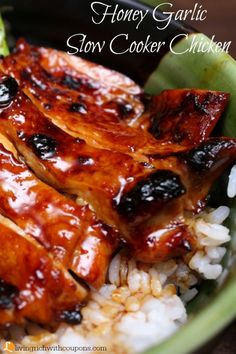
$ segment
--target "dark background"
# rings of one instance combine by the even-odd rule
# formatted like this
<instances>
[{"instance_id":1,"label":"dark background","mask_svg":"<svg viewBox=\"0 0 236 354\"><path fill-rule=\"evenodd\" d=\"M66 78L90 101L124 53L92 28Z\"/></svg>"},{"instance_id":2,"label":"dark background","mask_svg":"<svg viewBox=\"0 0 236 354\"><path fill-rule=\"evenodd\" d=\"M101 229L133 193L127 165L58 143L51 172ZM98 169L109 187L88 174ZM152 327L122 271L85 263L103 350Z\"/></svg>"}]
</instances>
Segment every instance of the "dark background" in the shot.
<instances>
[{"instance_id":1,"label":"dark background","mask_svg":"<svg viewBox=\"0 0 236 354\"><path fill-rule=\"evenodd\" d=\"M211 37L212 35L216 35L216 41L232 41L230 53L236 59L236 0L207 0L203 1L191 0L169 0L166 2L171 2L175 5L175 10L182 9L188 9L192 8L196 2L201 5L203 5L203 8L208 10L207 19L202 22L199 21L195 23L191 20L191 25L200 31L206 34Z\"/></svg>"}]
</instances>

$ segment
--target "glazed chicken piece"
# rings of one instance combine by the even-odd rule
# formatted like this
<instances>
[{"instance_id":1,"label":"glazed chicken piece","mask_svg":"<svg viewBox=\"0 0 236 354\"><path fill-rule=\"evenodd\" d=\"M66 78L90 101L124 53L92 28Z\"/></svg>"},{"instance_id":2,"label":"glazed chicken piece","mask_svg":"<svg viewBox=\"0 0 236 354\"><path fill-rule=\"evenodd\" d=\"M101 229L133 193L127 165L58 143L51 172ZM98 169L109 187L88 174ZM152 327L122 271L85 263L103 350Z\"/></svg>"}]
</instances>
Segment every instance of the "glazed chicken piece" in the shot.
<instances>
[{"instance_id":1,"label":"glazed chicken piece","mask_svg":"<svg viewBox=\"0 0 236 354\"><path fill-rule=\"evenodd\" d=\"M171 144L165 139L160 143L149 133L128 126L127 122L135 121L143 113L143 106L140 100L141 90L131 80L120 74L77 57L70 56L65 53L51 49L32 47L22 40L17 45L15 52L1 61L0 66L5 73L15 77L24 92L38 108L45 115L53 122L74 137L84 140L93 147L125 153L142 162L148 162L146 155L153 154L167 155L175 152L186 151L185 147L178 144Z\"/></svg>"},{"instance_id":2,"label":"glazed chicken piece","mask_svg":"<svg viewBox=\"0 0 236 354\"><path fill-rule=\"evenodd\" d=\"M141 103L142 92L135 84L125 77L102 67L51 49L37 48L20 41L14 53L2 60L1 65L3 71L15 77L29 100L20 92L9 97L13 101L9 107L2 110L2 129L14 143L29 165L39 177L56 188L81 197L91 204L100 218L110 225L119 229L126 241L139 259L153 262L189 252L195 247L195 241L185 221L185 210L200 211L203 207L206 196L216 175L213 170L209 171L209 183L204 191L192 195L194 184L191 169L182 155L207 138L226 106L229 96L223 93L198 90L189 92L178 90L167 92L152 100L148 112L142 115L144 109ZM193 135L183 121L187 116L194 133ZM126 107L125 115L121 108L120 101L133 107ZM167 128L163 122L167 118L171 118ZM155 132L155 127L159 128L160 136ZM181 137L179 126L184 131ZM104 74L105 81L100 80ZM205 178L202 173L199 179Z\"/></svg>"},{"instance_id":3,"label":"glazed chicken piece","mask_svg":"<svg viewBox=\"0 0 236 354\"><path fill-rule=\"evenodd\" d=\"M9 220L0 215L1 234L0 235L0 325L4 325L12 323L21 323L26 319L42 324L48 324L52 325L62 321L73 324L79 323L81 319L79 307L86 299L88 291L74 280L63 266L50 255L48 251L26 234Z\"/></svg>"},{"instance_id":4,"label":"glazed chicken piece","mask_svg":"<svg viewBox=\"0 0 236 354\"><path fill-rule=\"evenodd\" d=\"M189 230L184 217L185 211L198 212L204 207L205 199L212 184L219 175L235 158L235 141L226 139L209 140L194 153L195 149L185 153L161 158L151 157L148 165L139 164L129 156L105 150L92 148L83 141L75 139L51 123L32 103L19 89L12 90L14 80L3 76L1 83L8 94L8 103L1 110L0 118L2 132L7 135L19 150L35 173L56 187L72 194L77 194L91 203L100 217L118 228L138 259L153 262L181 255L193 250L195 246L195 239ZM199 175L195 177L191 162L195 159L197 164L204 155L208 156L201 163L205 168L199 169ZM214 160L208 169L208 158L213 156ZM203 183L204 189L199 187ZM194 189L197 184L198 188Z\"/></svg>"},{"instance_id":5,"label":"glazed chicken piece","mask_svg":"<svg viewBox=\"0 0 236 354\"><path fill-rule=\"evenodd\" d=\"M10 219L14 221L26 234L31 236L41 244L69 269L91 285L99 287L104 283L107 269L112 255L116 249L118 242L118 238L116 232L98 220L93 212L86 206L80 207L73 201L63 196L52 188L46 185L36 178L23 162L21 162L14 157L12 153L0 145L0 212Z\"/></svg>"},{"instance_id":6,"label":"glazed chicken piece","mask_svg":"<svg viewBox=\"0 0 236 354\"><path fill-rule=\"evenodd\" d=\"M223 173L227 168L235 163L236 159L236 139L224 138L208 138L208 139L189 151L185 153L174 156L168 158L168 166L172 165L172 173L181 176L181 182L184 187L184 192L181 197L170 199L172 202L164 203L170 193L173 198L173 193L178 187L178 181L170 178L159 180L155 186L154 182L157 177L151 178L147 178L146 183L144 181L136 187L131 194L126 195L120 204L120 209L127 218L131 218L139 204L141 198L143 201L143 210L146 211L152 198L160 198L163 204L156 217L151 218L145 223L136 226L133 231L130 245L133 256L145 262L153 262L172 257L186 254L193 251L195 246L195 240L188 225L188 218L202 211L207 204L207 198L212 187L215 182ZM159 161L155 162L158 166Z\"/></svg>"},{"instance_id":7,"label":"glazed chicken piece","mask_svg":"<svg viewBox=\"0 0 236 354\"><path fill-rule=\"evenodd\" d=\"M74 138L56 126L40 112L26 96L18 89L16 81L12 78L3 76L0 83L0 89L8 91L8 106L3 104L0 114L1 123L0 128L3 134L7 135L24 157L27 163L39 177L55 187L67 193L77 195L85 200L93 206L99 218L103 218L107 224L119 228L124 234L128 223L124 223L117 210L122 195L133 188L138 182L156 170L150 164L146 165L135 161L128 155L103 149L98 149L90 146L83 140Z\"/></svg>"},{"instance_id":8,"label":"glazed chicken piece","mask_svg":"<svg viewBox=\"0 0 236 354\"><path fill-rule=\"evenodd\" d=\"M151 97L146 113L136 119L134 126L150 132L159 141L167 140L172 143L191 147L200 143L210 136L216 124L227 106L229 99L229 94L222 92L194 89L176 89L172 90L165 90L160 95Z\"/></svg>"}]
</instances>

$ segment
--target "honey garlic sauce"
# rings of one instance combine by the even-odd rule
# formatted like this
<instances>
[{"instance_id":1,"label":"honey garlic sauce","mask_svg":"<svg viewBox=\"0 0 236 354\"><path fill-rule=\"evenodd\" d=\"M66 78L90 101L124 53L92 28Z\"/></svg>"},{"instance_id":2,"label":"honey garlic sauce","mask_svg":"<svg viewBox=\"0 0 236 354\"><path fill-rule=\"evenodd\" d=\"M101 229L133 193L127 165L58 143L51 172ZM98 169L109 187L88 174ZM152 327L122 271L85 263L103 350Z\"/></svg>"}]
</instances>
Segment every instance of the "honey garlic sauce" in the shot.
<instances>
[{"instance_id":1,"label":"honey garlic sauce","mask_svg":"<svg viewBox=\"0 0 236 354\"><path fill-rule=\"evenodd\" d=\"M0 208L1 212L17 224L27 233L35 238L48 249L55 253L57 257L67 263L81 234L79 230L82 227L81 222L81 217L86 212L77 210L70 201L65 198L52 189L41 182L29 171L25 165L14 158L11 153L6 151L1 145L0 148Z\"/></svg>"},{"instance_id":2,"label":"honey garlic sauce","mask_svg":"<svg viewBox=\"0 0 236 354\"><path fill-rule=\"evenodd\" d=\"M1 125L2 133L7 135L14 143L24 157L26 161L37 174L42 179L59 189L71 194L75 194L84 199L92 205L100 218L110 225L116 226L114 219L118 220L113 204L119 194L128 190L138 181L151 173L152 168L134 160L128 155L103 149L98 149L90 146L83 140L71 136L56 126L41 113L24 94L19 91L16 95L10 106L2 110L1 115Z\"/></svg>"},{"instance_id":3,"label":"honey garlic sauce","mask_svg":"<svg viewBox=\"0 0 236 354\"><path fill-rule=\"evenodd\" d=\"M0 212L12 220L28 234L34 238L46 248L53 253L55 257L61 261L68 267L72 267L77 275L83 277L80 271L80 258L78 255L82 249L81 243L85 244L87 238L93 237L94 240L98 242L96 247L91 250L89 255L90 261L86 270L86 281L92 280L96 282L96 286L101 285L104 280L107 266L118 242L116 232L107 227L97 220L93 212L86 206L81 207L76 205L73 201L64 197L53 189L40 181L30 172L24 164L20 162L8 151L0 144ZM93 276L97 265L96 277ZM76 253L76 262L72 259ZM101 258L101 254L104 254L104 258ZM103 230L107 230L106 234Z\"/></svg>"},{"instance_id":4,"label":"honey garlic sauce","mask_svg":"<svg viewBox=\"0 0 236 354\"><path fill-rule=\"evenodd\" d=\"M25 234L7 219L0 216L1 233L0 238L0 293L5 295L9 300L5 307L11 316L7 319L8 323L17 323L22 322L25 318L43 324L48 324L52 325L57 322L65 320L63 317L65 311L70 312L75 311L77 307L81 305L86 298L88 293L84 287L74 281L74 280L63 266L52 257L45 249L32 239ZM6 324L4 316L0 318L0 324ZM3 303L0 308L4 309Z\"/></svg>"},{"instance_id":5,"label":"honey garlic sauce","mask_svg":"<svg viewBox=\"0 0 236 354\"><path fill-rule=\"evenodd\" d=\"M176 172L173 172L173 159L163 159L155 160L155 168L148 164L140 164L127 155L91 147L82 140L73 138L51 123L22 93L18 92L10 107L3 110L1 116L1 126L8 135L15 143L19 150L24 156L27 162L37 174L42 175L54 185L72 194L76 194L91 203L99 216L108 223L117 227L124 235L131 248L135 250L138 258L143 257L147 260L161 259L161 255L168 257L174 254L187 252L188 248L181 245L184 226L174 234L173 228L166 233L164 238L157 242L150 248L150 240L146 232L145 222L158 213L158 215L166 203L185 194L185 188L178 173L177 161L174 157ZM96 274L98 267L92 267L91 263L95 266L94 255L110 253L113 248L107 244L99 248L105 238L95 239L92 234L80 243L80 247L75 251L72 269L76 274L80 273L91 282L91 277ZM135 237L134 230L135 225L139 227L144 227L139 237ZM138 256L138 251L142 242L142 255ZM88 266L95 270L87 275ZM23 118L17 119L18 112ZM106 269L106 263L102 269ZM172 246L168 247L171 242Z\"/></svg>"},{"instance_id":6,"label":"honey garlic sauce","mask_svg":"<svg viewBox=\"0 0 236 354\"><path fill-rule=\"evenodd\" d=\"M157 153L165 155L172 152L186 150L175 143L170 147L168 141L156 142L155 138L147 132L140 132L139 129L131 128L127 123L135 121L143 111L143 105L139 96L141 91L133 82L126 78L119 79L120 75L98 65L90 63L76 57L71 57L58 51L30 46L24 41L20 41L15 52L4 59L0 64L4 72L13 75L20 84L23 90L40 110L52 121L73 136L84 140L92 146L128 154L139 161L147 162L146 154L152 154ZM131 100L126 97L131 88ZM90 69L92 73L85 78L85 72L90 73ZM109 97L112 91L114 98ZM133 94L133 88L138 94ZM104 70L106 74L103 78ZM99 92L98 86L101 88Z\"/></svg>"}]
</instances>

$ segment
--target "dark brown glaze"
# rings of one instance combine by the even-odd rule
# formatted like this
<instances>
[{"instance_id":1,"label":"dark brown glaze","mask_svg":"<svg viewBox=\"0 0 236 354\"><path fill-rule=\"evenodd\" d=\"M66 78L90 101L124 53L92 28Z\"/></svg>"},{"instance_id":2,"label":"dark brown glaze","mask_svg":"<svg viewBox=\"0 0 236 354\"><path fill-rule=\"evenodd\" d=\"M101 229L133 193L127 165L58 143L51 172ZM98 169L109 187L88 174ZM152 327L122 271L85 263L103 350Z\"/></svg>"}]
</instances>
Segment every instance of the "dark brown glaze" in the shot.
<instances>
[{"instance_id":1,"label":"dark brown glaze","mask_svg":"<svg viewBox=\"0 0 236 354\"><path fill-rule=\"evenodd\" d=\"M81 207L77 205L71 200L63 196L53 189L36 178L24 163L20 162L8 151L0 144L0 212L12 220L27 234L31 236L40 243L68 268L72 269L77 275L95 287L101 286L105 280L106 272L110 259L117 246L117 239L116 232L111 229L98 220L93 212L86 206ZM90 243L93 239L93 248L86 252L85 245ZM86 273L83 271L86 267Z\"/></svg>"},{"instance_id":2,"label":"dark brown glaze","mask_svg":"<svg viewBox=\"0 0 236 354\"><path fill-rule=\"evenodd\" d=\"M135 126L147 130L157 139L161 141L165 139L175 144L186 145L190 147L195 144L198 144L205 140L211 133L220 117L221 117L229 101L229 94L223 92L192 89L176 89L172 90L165 90L160 95L152 97L147 112L137 120Z\"/></svg>"},{"instance_id":3,"label":"dark brown glaze","mask_svg":"<svg viewBox=\"0 0 236 354\"><path fill-rule=\"evenodd\" d=\"M156 225L153 231L147 229L139 239L138 237L139 233L137 230L137 242L131 242L130 248L135 258L143 262L152 263L160 262L161 261L185 256L185 255L195 251L196 247L196 240L195 236L190 230L185 221L179 222L176 220L172 220L170 224L166 226L162 229L160 225Z\"/></svg>"},{"instance_id":4,"label":"dark brown glaze","mask_svg":"<svg viewBox=\"0 0 236 354\"><path fill-rule=\"evenodd\" d=\"M160 160L156 171L149 165L145 166L134 161L129 156L118 153L111 155L110 151L89 147L85 142L72 137L55 126L44 116L37 109L19 90L9 107L2 110L1 117L1 126L4 132L15 144L33 170L41 177L58 188L63 189L72 194L78 194L90 202L101 217L119 228L130 246L140 244L133 234L134 226L138 228L140 224L149 219L151 215L158 215L165 204L179 197L185 193L185 189L178 174L169 170L172 166L167 159ZM85 239L78 250L81 262L77 265L77 255L75 251L73 261L73 268L86 279L91 259L95 248L99 246L98 240L91 235ZM151 254L143 249L147 259L152 257L156 260L167 257L167 251L162 251L163 243ZM100 247L99 252L95 252L101 260L106 259L106 247ZM184 253L176 250L172 247L168 256ZM94 279L97 277L96 272L100 272L95 262L93 269ZM146 235L145 228L142 229L143 237ZM109 164L112 159L112 168ZM142 234L138 237L142 240Z\"/></svg>"},{"instance_id":5,"label":"dark brown glaze","mask_svg":"<svg viewBox=\"0 0 236 354\"><path fill-rule=\"evenodd\" d=\"M219 138L215 138L209 138L188 152L180 155L177 157L178 161L185 164L188 171L188 182L185 183L188 185L188 193L189 197L186 201L185 205L185 209L197 213L203 210L207 202L207 196L214 183L224 172L230 166L236 162L236 140L234 139L223 137Z\"/></svg>"},{"instance_id":6,"label":"dark brown glaze","mask_svg":"<svg viewBox=\"0 0 236 354\"><path fill-rule=\"evenodd\" d=\"M181 176L181 180L187 192L181 197L184 210L192 211L195 213L200 212L205 207L208 194L214 183L224 172L224 171L236 161L236 139L233 139L225 137L213 137L207 139L194 148L191 149L187 152L171 156L167 159L163 159L168 162L168 166L172 165L172 172L177 173ZM159 167L160 159L151 161L155 167Z\"/></svg>"},{"instance_id":7,"label":"dark brown glaze","mask_svg":"<svg viewBox=\"0 0 236 354\"><path fill-rule=\"evenodd\" d=\"M14 76L27 96L32 100L39 110L57 125L74 137L82 139L92 146L128 154L140 161L148 161L145 155L154 154L168 155L174 151L178 152L186 150L182 145L172 144L167 140L157 143L154 137L150 134L128 126L127 122L136 120L143 111L140 99L135 97L136 93L140 94L140 89L127 78L121 75L97 65L52 49L38 48L29 45L23 41L19 41L14 53L2 60L0 65L5 73ZM92 83L93 89L88 88L88 82Z\"/></svg>"},{"instance_id":8,"label":"dark brown glaze","mask_svg":"<svg viewBox=\"0 0 236 354\"><path fill-rule=\"evenodd\" d=\"M100 288L105 282L107 272L111 259L121 242L120 234L114 229L106 225L102 222L98 220L95 214L91 212L91 218L87 220L88 222L88 226L87 231L82 240L74 250L70 268L73 272L75 274L85 281L94 288Z\"/></svg>"},{"instance_id":9,"label":"dark brown glaze","mask_svg":"<svg viewBox=\"0 0 236 354\"><path fill-rule=\"evenodd\" d=\"M186 192L185 188L182 183L179 175L168 170L163 170L159 169L145 178L139 182L128 192L122 196L119 203L117 207L118 212L130 221L138 215L145 213L151 214L151 209L161 209L162 206L169 201L181 196Z\"/></svg>"},{"instance_id":10,"label":"dark brown glaze","mask_svg":"<svg viewBox=\"0 0 236 354\"><path fill-rule=\"evenodd\" d=\"M5 85L1 87L0 94L0 107L2 108L9 105L16 94L18 90L18 85L14 78L10 77L9 76L5 82Z\"/></svg>"},{"instance_id":11,"label":"dark brown glaze","mask_svg":"<svg viewBox=\"0 0 236 354\"><path fill-rule=\"evenodd\" d=\"M73 313L85 300L88 294L87 290L76 282L62 265L51 257L47 251L35 241L14 229L5 218L0 217L1 230L0 239L0 301L0 325L5 325L11 323L21 323L25 318L41 324L48 324L52 325L60 321L66 321L63 318L65 312L69 312Z\"/></svg>"},{"instance_id":12,"label":"dark brown glaze","mask_svg":"<svg viewBox=\"0 0 236 354\"><path fill-rule=\"evenodd\" d=\"M0 329L3 328L4 328L13 323L19 323L23 321L23 320L16 318L16 314L12 309L6 310L8 309L1 309L0 307Z\"/></svg>"},{"instance_id":13,"label":"dark brown glaze","mask_svg":"<svg viewBox=\"0 0 236 354\"><path fill-rule=\"evenodd\" d=\"M141 164L135 161L128 155L103 149L99 149L89 146L85 141L76 139L57 127L41 113L23 93L19 90L9 106L2 108L1 116L1 127L2 133L7 135L14 143L24 157L26 161L38 176L55 187L68 193L77 195L81 197L91 204L99 217L103 219L107 224L120 228L118 229L125 233L128 222L123 220L122 216L118 211L118 207L121 202L121 197L134 188L136 184L144 179L155 171L151 166ZM0 86L5 84L6 77L2 77ZM140 208L137 208L135 219L140 217L139 212ZM150 210L150 214L156 213L154 209ZM140 199L138 204L142 205L142 200ZM157 203L154 199L152 203Z\"/></svg>"},{"instance_id":14,"label":"dark brown glaze","mask_svg":"<svg viewBox=\"0 0 236 354\"><path fill-rule=\"evenodd\" d=\"M13 308L14 306L14 298L19 294L19 290L14 286L5 282L3 279L0 279L0 309L9 310Z\"/></svg>"},{"instance_id":15,"label":"dark brown glaze","mask_svg":"<svg viewBox=\"0 0 236 354\"><path fill-rule=\"evenodd\" d=\"M184 203L186 195L183 196L163 205L157 216L150 219L145 223L134 226L132 233L132 238L130 242L130 247L135 258L141 261L149 263L154 263L173 258L180 257L193 252L196 248L196 238L189 228L187 220L186 220Z\"/></svg>"},{"instance_id":16,"label":"dark brown glaze","mask_svg":"<svg viewBox=\"0 0 236 354\"><path fill-rule=\"evenodd\" d=\"M111 122L117 123L127 118L134 119L142 114L143 110L143 105L140 99L143 93L142 89L128 77L122 74L106 68L102 66L77 57L68 55L63 52L48 48L31 48L38 57L39 63L46 74L48 79L53 81L58 86L54 86L59 90L62 88L69 90L78 92L77 96L85 107L82 112L87 110L86 103L93 103L101 107L106 115L106 119Z\"/></svg>"},{"instance_id":17,"label":"dark brown glaze","mask_svg":"<svg viewBox=\"0 0 236 354\"><path fill-rule=\"evenodd\" d=\"M212 187L216 180L221 176L224 171L236 161L236 140L228 138L209 138L200 144L195 148L185 153L168 158L168 166L172 165L172 173L178 173L185 188L185 193L180 197L171 199L168 203L164 203L158 211L156 217L149 218L146 222L134 225L128 242L135 258L145 262L155 262L174 257L178 257L194 251L196 244L195 236L191 232L187 225L189 215L197 214L203 210L207 204L207 198ZM157 166L161 161L153 161L153 165Z\"/></svg>"},{"instance_id":18,"label":"dark brown glaze","mask_svg":"<svg viewBox=\"0 0 236 354\"><path fill-rule=\"evenodd\" d=\"M81 197L91 204L100 218L109 224L118 228L136 258L149 262L155 262L175 256L181 256L194 250L195 240L188 228L185 218L186 210L195 213L201 211L205 205L207 195L214 181L235 158L235 141L225 139L206 141L204 146L199 144L207 138L225 107L229 96L223 93L198 90L176 90L164 93L160 97L151 99L152 103L147 114L140 116L143 110L139 104L141 91L134 93L132 84L124 79L120 80L116 74L101 67L50 49L32 47L21 41L18 45L15 52L1 61L1 67L4 72L15 77L24 93L19 90L7 107L3 105L0 118L2 132L8 136L23 156L27 163L38 176L56 188ZM196 173L198 167L194 167L204 153L213 160L211 166ZM85 258L96 243L92 237L84 242ZM210 147L214 145L223 147L218 152ZM209 165L206 158L199 165ZM106 81L101 84L101 77L104 73ZM151 129L156 138L149 133L147 129ZM194 145L201 150L193 150ZM85 275L87 267L82 267ZM2 77L2 84L7 79ZM204 188L200 186L204 180Z\"/></svg>"},{"instance_id":19,"label":"dark brown glaze","mask_svg":"<svg viewBox=\"0 0 236 354\"><path fill-rule=\"evenodd\" d=\"M151 158L149 164L140 164L127 155L102 149L96 149L91 147L82 140L75 139L51 123L32 103L19 89L13 100L8 107L3 107L0 114L2 132L8 136L37 175L56 187L72 194L77 194L91 203L100 217L118 228L138 259L152 262L190 252L194 247L195 242L186 225L184 215L185 211L199 212L204 206L206 197L214 181L235 158L235 141L224 138L208 140L195 151L196 148L180 154L161 158ZM203 163L206 167L210 156L214 160L206 173L201 168L197 175L193 167L202 151L209 152ZM87 260L90 252L98 243L91 237L83 243L84 251L83 255L78 251L82 258ZM78 267L85 277L87 266ZM163 235L158 239L152 237L153 233ZM204 188L196 187L204 181ZM3 76L2 85L7 78ZM220 147L218 151L214 146Z\"/></svg>"}]
</instances>

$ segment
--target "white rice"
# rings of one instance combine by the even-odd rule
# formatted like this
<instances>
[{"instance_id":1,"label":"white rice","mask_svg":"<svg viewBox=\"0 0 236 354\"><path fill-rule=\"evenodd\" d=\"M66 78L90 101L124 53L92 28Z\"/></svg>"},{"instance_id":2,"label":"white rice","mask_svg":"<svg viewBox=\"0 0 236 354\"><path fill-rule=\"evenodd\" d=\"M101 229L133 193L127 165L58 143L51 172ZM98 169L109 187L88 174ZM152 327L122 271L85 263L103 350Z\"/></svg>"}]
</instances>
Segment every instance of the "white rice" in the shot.
<instances>
[{"instance_id":1,"label":"white rice","mask_svg":"<svg viewBox=\"0 0 236 354\"><path fill-rule=\"evenodd\" d=\"M236 164L232 169L229 176L229 180L227 192L228 197L233 198L236 196Z\"/></svg>"},{"instance_id":2,"label":"white rice","mask_svg":"<svg viewBox=\"0 0 236 354\"><path fill-rule=\"evenodd\" d=\"M159 343L172 334L187 321L186 304L198 294L197 286L201 279L224 279L226 274L221 264L226 251L224 244L230 241L229 230L222 224L229 215L230 209L224 205L218 208L206 211L188 221L189 227L197 237L197 249L188 261L173 260L153 265L148 265L137 262L123 250L112 259L108 274L108 281L99 291L92 289L89 302L82 310L83 320L80 325L72 326L62 324L55 333L51 333L32 323L27 324L25 328L14 326L1 335L21 346L27 346L26 352L30 353L30 347L36 347L45 346L36 353L54 353L56 348L58 353L65 353L58 346L67 347L67 354L82 350L91 353L105 351L111 354L129 354L141 352L153 345ZM236 194L236 166L234 166L230 173L228 189L228 196L233 198Z\"/></svg>"}]
</instances>

